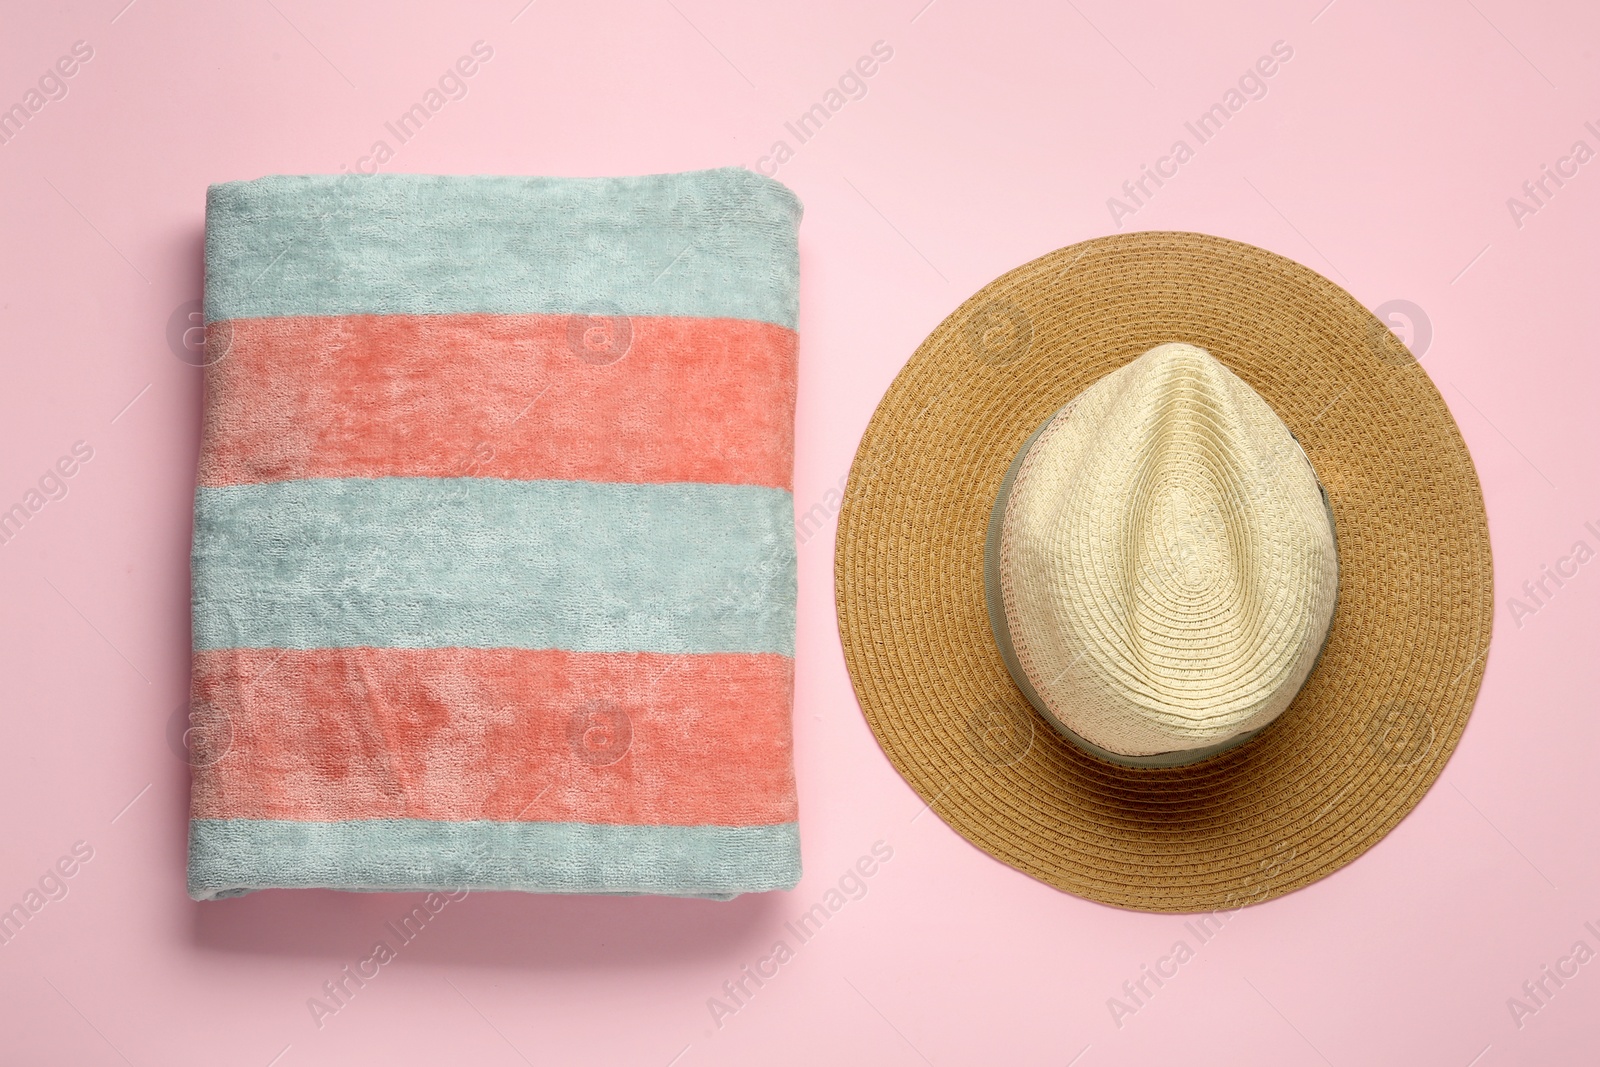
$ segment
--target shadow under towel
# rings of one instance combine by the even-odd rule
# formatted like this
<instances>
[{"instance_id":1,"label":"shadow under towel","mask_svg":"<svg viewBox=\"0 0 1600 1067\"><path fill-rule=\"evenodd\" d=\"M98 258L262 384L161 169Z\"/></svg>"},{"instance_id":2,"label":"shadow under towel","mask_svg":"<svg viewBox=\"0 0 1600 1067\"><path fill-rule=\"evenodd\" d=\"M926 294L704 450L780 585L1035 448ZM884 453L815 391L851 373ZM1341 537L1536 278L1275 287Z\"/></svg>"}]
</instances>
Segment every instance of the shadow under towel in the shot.
<instances>
[{"instance_id":1,"label":"shadow under towel","mask_svg":"<svg viewBox=\"0 0 1600 1067\"><path fill-rule=\"evenodd\" d=\"M282 887L388 890L471 889L718 896L794 887L800 875L792 749L796 554L792 493L800 203L783 185L736 168L611 179L408 176L272 177L211 187L206 218L206 397L194 521L189 895L205 900Z\"/></svg>"}]
</instances>

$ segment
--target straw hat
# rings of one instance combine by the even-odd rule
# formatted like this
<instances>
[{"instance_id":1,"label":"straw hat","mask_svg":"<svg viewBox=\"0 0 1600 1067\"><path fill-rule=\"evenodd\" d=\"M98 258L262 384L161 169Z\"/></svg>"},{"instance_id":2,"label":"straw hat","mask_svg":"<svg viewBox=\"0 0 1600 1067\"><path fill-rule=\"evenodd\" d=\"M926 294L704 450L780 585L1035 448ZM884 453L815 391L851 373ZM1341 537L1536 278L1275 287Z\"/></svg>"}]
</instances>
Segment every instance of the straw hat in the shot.
<instances>
[{"instance_id":1,"label":"straw hat","mask_svg":"<svg viewBox=\"0 0 1600 1067\"><path fill-rule=\"evenodd\" d=\"M1144 233L1101 238L1048 254L997 279L961 306L920 346L874 413L853 463L837 532L836 593L845 657L866 719L892 763L939 816L985 852L1063 890L1118 906L1159 912L1230 909L1283 894L1333 872L1376 843L1416 804L1442 770L1465 726L1485 667L1492 612L1491 559L1482 497L1468 452L1439 393L1399 340L1347 293L1307 268L1257 248L1195 233Z\"/></svg>"}]
</instances>

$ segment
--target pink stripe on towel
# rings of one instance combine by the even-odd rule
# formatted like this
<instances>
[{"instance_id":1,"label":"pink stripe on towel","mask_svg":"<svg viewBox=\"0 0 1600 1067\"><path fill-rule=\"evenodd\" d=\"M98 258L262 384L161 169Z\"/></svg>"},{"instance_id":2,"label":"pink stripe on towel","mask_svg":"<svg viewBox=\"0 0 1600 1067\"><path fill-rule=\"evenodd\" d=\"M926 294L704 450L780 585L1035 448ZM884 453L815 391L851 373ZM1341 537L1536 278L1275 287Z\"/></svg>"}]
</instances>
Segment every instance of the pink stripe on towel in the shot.
<instances>
[{"instance_id":1,"label":"pink stripe on towel","mask_svg":"<svg viewBox=\"0 0 1600 1067\"><path fill-rule=\"evenodd\" d=\"M430 820L565 821L606 824L757 826L796 819L791 730L793 659L767 654L582 653L504 649L350 649L197 651L194 658L195 760L192 818L322 821L401 818Z\"/></svg>"},{"instance_id":2,"label":"pink stripe on towel","mask_svg":"<svg viewBox=\"0 0 1600 1067\"><path fill-rule=\"evenodd\" d=\"M198 484L212 486L311 478L372 477L479 477L651 483L682 481L792 488L797 334L765 322L710 318L452 314L265 318L213 323L209 329L206 409Z\"/></svg>"}]
</instances>

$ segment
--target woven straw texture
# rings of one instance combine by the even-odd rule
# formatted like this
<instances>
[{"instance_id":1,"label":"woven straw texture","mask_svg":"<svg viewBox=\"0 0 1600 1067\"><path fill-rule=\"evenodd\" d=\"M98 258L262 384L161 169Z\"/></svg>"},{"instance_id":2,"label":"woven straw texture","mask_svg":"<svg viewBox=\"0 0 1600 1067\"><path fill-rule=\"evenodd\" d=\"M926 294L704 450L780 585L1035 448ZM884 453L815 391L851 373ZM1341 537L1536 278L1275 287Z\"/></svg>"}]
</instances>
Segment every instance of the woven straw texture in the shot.
<instances>
[{"instance_id":1,"label":"woven straw texture","mask_svg":"<svg viewBox=\"0 0 1600 1067\"><path fill-rule=\"evenodd\" d=\"M892 763L940 818L986 853L1062 890L1119 907L1171 913L1230 909L1279 896L1330 874L1374 845L1414 807L1443 769L1466 724L1481 680L1490 639L1493 589L1487 521L1471 457L1438 391L1398 339L1344 290L1295 262L1250 246L1194 233L1141 233L1096 239L1048 254L997 279L961 306L924 341L889 389L861 439L841 511L836 550L836 597L844 653L865 717ZM1187 767L1148 769L1115 766L1082 752L1043 722L1011 681L989 629L983 583L985 529L1001 480L1022 443L1048 416L1097 380L1157 345L1176 340L1204 348L1261 394L1299 439L1329 496L1338 533L1339 601L1323 657L1280 721L1244 745Z\"/></svg>"},{"instance_id":2,"label":"woven straw texture","mask_svg":"<svg viewBox=\"0 0 1600 1067\"><path fill-rule=\"evenodd\" d=\"M1283 712L1313 667L1331 622L1338 577L1334 537L1313 470L1289 430L1259 395L1202 349L1176 342L1158 347L1098 381L1063 409L1029 447L1005 502L999 573L1011 642L1027 681L1056 721L1109 752L1139 756L1206 747L1264 726Z\"/></svg>"}]
</instances>

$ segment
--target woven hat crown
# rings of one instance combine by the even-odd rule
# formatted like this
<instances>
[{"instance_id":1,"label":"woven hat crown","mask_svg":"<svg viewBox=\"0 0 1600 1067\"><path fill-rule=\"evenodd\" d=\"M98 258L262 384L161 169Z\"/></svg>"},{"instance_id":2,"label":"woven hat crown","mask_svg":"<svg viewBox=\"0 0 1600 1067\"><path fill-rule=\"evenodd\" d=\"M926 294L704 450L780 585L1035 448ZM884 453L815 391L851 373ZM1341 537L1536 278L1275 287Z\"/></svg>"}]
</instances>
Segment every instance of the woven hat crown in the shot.
<instances>
[{"instance_id":1,"label":"woven hat crown","mask_svg":"<svg viewBox=\"0 0 1600 1067\"><path fill-rule=\"evenodd\" d=\"M989 565L995 633L1018 687L1061 732L1097 754L1119 761L1157 765L1190 762L1253 736L1286 709L1309 675L1328 635L1338 591L1337 551L1330 510L1308 458L1284 423L1260 395L1203 349L1177 342L1159 346L1096 382L1048 420L1020 451L996 503Z\"/></svg>"}]
</instances>

